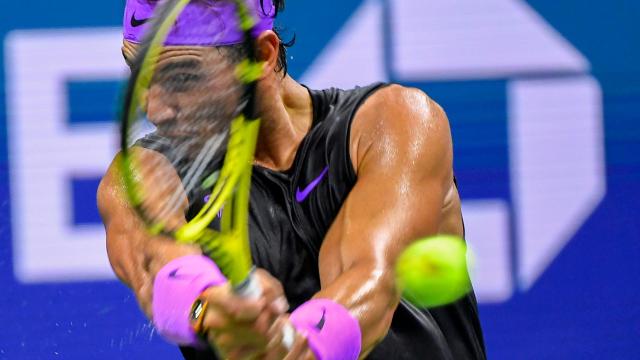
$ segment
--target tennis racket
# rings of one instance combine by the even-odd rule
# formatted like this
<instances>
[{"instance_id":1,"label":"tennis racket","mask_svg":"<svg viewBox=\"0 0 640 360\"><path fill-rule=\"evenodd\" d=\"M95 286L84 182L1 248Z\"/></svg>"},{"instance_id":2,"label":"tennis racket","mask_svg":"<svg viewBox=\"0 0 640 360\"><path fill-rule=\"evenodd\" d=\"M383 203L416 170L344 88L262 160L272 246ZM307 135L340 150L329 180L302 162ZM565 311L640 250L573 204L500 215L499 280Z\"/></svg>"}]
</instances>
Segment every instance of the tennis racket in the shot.
<instances>
[{"instance_id":1,"label":"tennis racket","mask_svg":"<svg viewBox=\"0 0 640 360\"><path fill-rule=\"evenodd\" d=\"M121 136L121 170L128 200L152 234L171 237L180 243L198 245L217 265L240 296L257 297L262 291L254 275L249 243L248 212L252 165L260 122L254 113L256 82L261 74L262 64L256 61L254 39L256 20L251 6L261 6L261 0L167 0L157 6L145 37L137 51L123 104ZM169 36L173 26L182 32L181 37L194 36L185 42L206 44L184 60L175 62L167 55ZM204 21L195 26L191 23L180 23L180 17L190 4L201 6L200 10L218 12L228 23L211 30ZM206 201L194 217L186 221L185 216L191 194L207 191ZM206 45L224 43L227 30L240 27L241 42L231 46ZM160 111L155 103L158 99L171 105ZM210 224L219 216L219 230L210 229ZM203 309L194 305L193 313Z\"/></svg>"}]
</instances>

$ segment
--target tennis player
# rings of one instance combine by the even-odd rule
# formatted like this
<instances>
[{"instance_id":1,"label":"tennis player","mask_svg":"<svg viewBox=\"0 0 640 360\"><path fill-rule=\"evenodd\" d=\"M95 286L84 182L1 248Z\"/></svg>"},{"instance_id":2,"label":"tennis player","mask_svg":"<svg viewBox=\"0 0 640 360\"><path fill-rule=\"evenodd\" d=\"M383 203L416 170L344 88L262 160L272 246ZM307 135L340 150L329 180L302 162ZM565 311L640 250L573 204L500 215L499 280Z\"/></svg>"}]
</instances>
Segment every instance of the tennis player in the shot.
<instances>
[{"instance_id":1,"label":"tennis player","mask_svg":"<svg viewBox=\"0 0 640 360\"><path fill-rule=\"evenodd\" d=\"M159 331L180 345L185 359L244 358L301 359L485 359L484 344L473 291L451 305L421 310L400 299L393 268L398 254L415 239L440 233L465 236L460 201L452 169L452 142L448 120L442 108L420 90L389 84L375 84L348 90L334 89L310 90L287 75L286 48L273 26L273 18L284 5L282 0L260 0L260 10L269 14L257 42L258 56L265 65L258 87L257 109L262 122L253 169L250 214L251 248L264 296L252 300L237 297L223 281L200 294L209 305L196 319L205 341L190 341L167 328ZM185 291L153 293L166 277L178 278L181 274L174 271L167 275L167 264L203 258L199 249L149 235L128 204L114 163L102 180L98 193L99 207L106 227L108 256L116 275L134 291L143 311L153 320L156 305L188 292L184 283ZM169 34L174 45L164 49L158 66L172 65L176 76L183 76L185 65L208 66L201 60L215 51L220 60L232 62L237 49L230 43L192 44L177 31ZM128 0L125 8L123 54L130 64L157 0ZM175 95L181 89L168 89L154 83L148 93L148 118L156 124L180 118L185 97ZM193 216L204 203L205 193L190 196L185 218ZM282 329L288 322L296 331L293 346L286 346ZM224 17L203 15L191 21L225 22ZM213 263L198 269L209 277L218 271ZM206 101L207 94L198 94L198 101ZM319 12L327 2L317 2Z\"/></svg>"}]
</instances>

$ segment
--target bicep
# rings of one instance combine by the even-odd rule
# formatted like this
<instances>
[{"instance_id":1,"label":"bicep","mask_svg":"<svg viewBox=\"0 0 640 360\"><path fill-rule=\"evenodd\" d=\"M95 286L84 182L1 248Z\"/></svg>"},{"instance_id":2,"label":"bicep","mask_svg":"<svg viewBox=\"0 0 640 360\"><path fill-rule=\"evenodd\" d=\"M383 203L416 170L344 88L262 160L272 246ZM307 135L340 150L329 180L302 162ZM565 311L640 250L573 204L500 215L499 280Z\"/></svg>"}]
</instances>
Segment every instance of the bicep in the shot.
<instances>
[{"instance_id":1,"label":"bicep","mask_svg":"<svg viewBox=\"0 0 640 360\"><path fill-rule=\"evenodd\" d=\"M444 198L452 180L452 148L448 122L442 109L420 92L402 93L398 108L380 112L373 106L361 112L360 120L369 122L370 132L364 131L359 143L356 165L358 179L324 240L320 256L320 272L323 285L330 283L344 271L364 263L370 268L385 272L392 267L398 255L411 241L437 232ZM391 89L387 97L398 91Z\"/></svg>"}]
</instances>

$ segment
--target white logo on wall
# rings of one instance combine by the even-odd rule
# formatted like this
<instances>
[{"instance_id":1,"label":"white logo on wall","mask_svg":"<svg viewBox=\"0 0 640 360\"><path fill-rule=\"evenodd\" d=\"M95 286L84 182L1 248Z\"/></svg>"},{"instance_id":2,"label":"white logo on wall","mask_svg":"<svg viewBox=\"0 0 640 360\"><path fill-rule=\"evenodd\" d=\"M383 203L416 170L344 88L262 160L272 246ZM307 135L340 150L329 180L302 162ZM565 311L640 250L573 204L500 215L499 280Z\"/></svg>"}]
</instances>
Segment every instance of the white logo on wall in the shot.
<instances>
[{"instance_id":1,"label":"white logo on wall","mask_svg":"<svg viewBox=\"0 0 640 360\"><path fill-rule=\"evenodd\" d=\"M367 0L303 77L304 82L316 87L331 86L347 87L386 79L419 81L474 79L509 79L508 88L512 207L502 199L467 200L463 204L469 239L477 253L478 263L474 279L479 300L498 302L509 298L517 287L529 289L604 197L605 187L600 85L589 74L589 62L523 1L509 0L397 1ZM71 196L67 181L73 175L100 177L116 150L115 126L111 125L68 126L65 83L70 79L83 81L119 79L125 72L120 53L121 30L113 29L18 31L7 36L5 46L15 276L22 282L65 281L111 278L112 274L107 260L102 226L75 227L71 225ZM512 246L516 247L516 262L511 261Z\"/></svg>"},{"instance_id":2,"label":"white logo on wall","mask_svg":"<svg viewBox=\"0 0 640 360\"><path fill-rule=\"evenodd\" d=\"M599 83L591 76L587 59L522 0L439 0L421 1L399 0L366 0L305 74L303 81L314 87L337 86L346 87L384 80L419 82L431 81L507 79L510 175L512 206L502 199L468 200L463 203L468 239L476 253L475 288L480 302L502 302L510 298L516 289L526 290L530 288L598 205L605 195L605 180L602 119L602 97ZM510 259L515 245L516 260ZM515 230L510 230L511 216Z\"/></svg>"},{"instance_id":3,"label":"white logo on wall","mask_svg":"<svg viewBox=\"0 0 640 360\"><path fill-rule=\"evenodd\" d=\"M84 29L79 30L17 31L7 35L5 43L9 154L11 179L14 270L17 279L22 282L69 281L114 278L106 256L104 228L100 225L79 227L72 224L71 192L67 181L74 176L98 177L103 174L116 151L116 125L81 125L70 127L66 120L68 115L66 83L70 80L81 81L112 80L121 78L126 73L120 51L121 29Z\"/></svg>"}]
</instances>

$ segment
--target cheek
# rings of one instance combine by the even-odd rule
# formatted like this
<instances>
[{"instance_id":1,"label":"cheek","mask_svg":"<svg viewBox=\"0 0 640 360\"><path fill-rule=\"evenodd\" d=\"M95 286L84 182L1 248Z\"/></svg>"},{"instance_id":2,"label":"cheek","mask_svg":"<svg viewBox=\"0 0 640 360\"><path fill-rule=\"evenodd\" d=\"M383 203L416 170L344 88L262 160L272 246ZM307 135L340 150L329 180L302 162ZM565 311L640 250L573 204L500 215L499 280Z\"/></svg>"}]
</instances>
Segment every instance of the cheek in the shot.
<instances>
[{"instance_id":1,"label":"cheek","mask_svg":"<svg viewBox=\"0 0 640 360\"><path fill-rule=\"evenodd\" d=\"M175 103L170 98L166 96L165 92L159 89L159 87L152 87L146 94L146 112L148 117L151 122L157 125L160 123L173 119L175 116Z\"/></svg>"},{"instance_id":2,"label":"cheek","mask_svg":"<svg viewBox=\"0 0 640 360\"><path fill-rule=\"evenodd\" d=\"M234 112L240 100L241 94L241 88L233 73L229 72L222 74L216 74L219 75L205 84L199 94L194 94L191 101L197 102L196 106L200 108L206 107L211 108L215 108L218 110L214 112L224 116L231 116ZM195 101L192 99L199 99Z\"/></svg>"}]
</instances>

